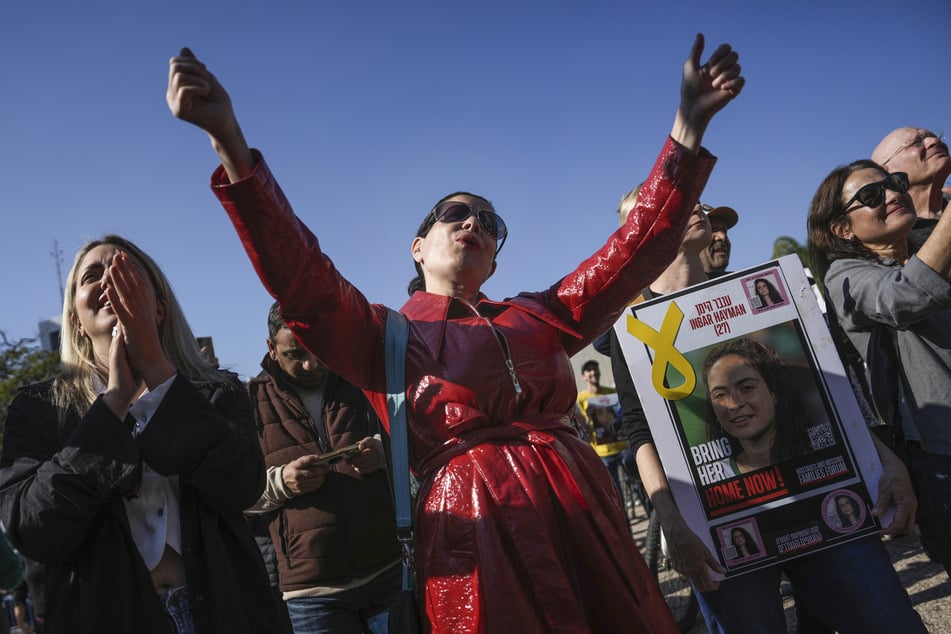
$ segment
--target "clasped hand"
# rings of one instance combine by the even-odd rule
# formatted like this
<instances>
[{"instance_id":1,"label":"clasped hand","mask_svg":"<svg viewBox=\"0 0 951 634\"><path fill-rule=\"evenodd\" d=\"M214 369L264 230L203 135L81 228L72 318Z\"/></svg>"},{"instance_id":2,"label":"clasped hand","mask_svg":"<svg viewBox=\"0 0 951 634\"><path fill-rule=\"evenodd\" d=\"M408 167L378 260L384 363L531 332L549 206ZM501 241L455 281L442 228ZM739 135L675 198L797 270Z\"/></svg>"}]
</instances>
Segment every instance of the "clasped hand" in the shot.
<instances>
[{"instance_id":1,"label":"clasped hand","mask_svg":"<svg viewBox=\"0 0 951 634\"><path fill-rule=\"evenodd\" d=\"M117 320L109 350L109 373L104 400L118 417L124 418L131 403L143 389L143 385L153 388L165 381L175 373L175 368L167 358L161 346L158 329L165 312L164 304L160 303L148 276L140 264L123 251L116 251L100 282L102 292Z\"/></svg>"}]
</instances>

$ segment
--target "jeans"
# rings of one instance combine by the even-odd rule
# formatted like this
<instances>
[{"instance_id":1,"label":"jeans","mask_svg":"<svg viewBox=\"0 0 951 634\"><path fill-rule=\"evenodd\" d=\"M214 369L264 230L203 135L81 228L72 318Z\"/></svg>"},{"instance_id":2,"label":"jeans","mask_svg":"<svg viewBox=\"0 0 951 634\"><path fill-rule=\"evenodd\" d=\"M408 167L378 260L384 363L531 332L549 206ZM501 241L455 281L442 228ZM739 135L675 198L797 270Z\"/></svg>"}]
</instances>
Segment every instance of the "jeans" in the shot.
<instances>
[{"instance_id":1,"label":"jeans","mask_svg":"<svg viewBox=\"0 0 951 634\"><path fill-rule=\"evenodd\" d=\"M873 535L760 570L724 580L717 591L697 593L699 604L711 634L788 634L780 590L781 573L785 571L799 596L818 619L841 634L896 634L926 633L924 626L901 583L878 536Z\"/></svg>"},{"instance_id":2,"label":"jeans","mask_svg":"<svg viewBox=\"0 0 951 634\"><path fill-rule=\"evenodd\" d=\"M919 504L916 518L921 535L922 545L928 555L942 564L947 572L951 576L951 456L932 454L913 446L908 449L908 464L918 497Z\"/></svg>"},{"instance_id":3,"label":"jeans","mask_svg":"<svg viewBox=\"0 0 951 634\"><path fill-rule=\"evenodd\" d=\"M188 596L187 587L181 586L170 590L160 594L160 599L164 605L177 634L198 634L192 617L191 608Z\"/></svg>"},{"instance_id":4,"label":"jeans","mask_svg":"<svg viewBox=\"0 0 951 634\"><path fill-rule=\"evenodd\" d=\"M601 457L602 462L608 470L615 485L617 491L620 496L622 493L621 486L619 478L618 469L621 463L621 454L616 454L608 457Z\"/></svg>"},{"instance_id":5,"label":"jeans","mask_svg":"<svg viewBox=\"0 0 951 634\"><path fill-rule=\"evenodd\" d=\"M374 634L386 634L388 611L399 596L402 578L402 566L397 563L364 585L324 596L295 598L285 601L295 634L362 634L370 632Z\"/></svg>"}]
</instances>

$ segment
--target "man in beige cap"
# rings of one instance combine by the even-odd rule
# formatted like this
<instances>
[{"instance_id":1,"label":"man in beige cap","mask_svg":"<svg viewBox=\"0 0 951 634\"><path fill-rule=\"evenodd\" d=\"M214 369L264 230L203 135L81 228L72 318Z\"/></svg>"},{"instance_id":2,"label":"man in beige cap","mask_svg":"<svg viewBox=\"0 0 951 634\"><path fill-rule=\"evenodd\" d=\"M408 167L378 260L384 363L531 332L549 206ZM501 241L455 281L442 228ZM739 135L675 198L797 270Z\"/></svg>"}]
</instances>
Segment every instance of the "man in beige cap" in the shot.
<instances>
[{"instance_id":1,"label":"man in beige cap","mask_svg":"<svg viewBox=\"0 0 951 634\"><path fill-rule=\"evenodd\" d=\"M738 213L730 207L724 206L718 206L707 212L712 228L712 239L708 247L700 251L700 257L703 267L709 278L714 278L724 274L729 264L731 245L727 231L738 223Z\"/></svg>"}]
</instances>

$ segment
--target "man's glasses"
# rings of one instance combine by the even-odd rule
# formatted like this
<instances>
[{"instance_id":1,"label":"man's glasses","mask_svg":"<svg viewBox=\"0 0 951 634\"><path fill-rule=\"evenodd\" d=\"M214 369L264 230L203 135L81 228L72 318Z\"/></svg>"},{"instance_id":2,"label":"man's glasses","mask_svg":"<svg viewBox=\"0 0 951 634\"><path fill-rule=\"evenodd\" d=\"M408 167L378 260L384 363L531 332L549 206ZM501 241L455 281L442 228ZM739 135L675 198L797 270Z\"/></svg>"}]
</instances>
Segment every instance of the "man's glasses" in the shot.
<instances>
[{"instance_id":1,"label":"man's glasses","mask_svg":"<svg viewBox=\"0 0 951 634\"><path fill-rule=\"evenodd\" d=\"M463 221L471 215L475 215L481 227L488 235L497 240L498 244L495 254L499 253L507 237L507 228L505 223L497 213L489 210L475 209L466 203L459 201L445 201L434 208L432 213L437 221L450 223Z\"/></svg>"},{"instance_id":2,"label":"man's glasses","mask_svg":"<svg viewBox=\"0 0 951 634\"><path fill-rule=\"evenodd\" d=\"M907 192L909 185L908 175L903 172L896 172L889 175L880 181L868 184L860 188L844 206L842 212L838 215L843 215L847 214L852 203L856 201L867 207L874 208L880 206L884 200L885 196L885 188L901 194Z\"/></svg>"},{"instance_id":3,"label":"man's glasses","mask_svg":"<svg viewBox=\"0 0 951 634\"><path fill-rule=\"evenodd\" d=\"M714 207L710 205L698 202L699 207L700 209L704 214L709 215L714 209Z\"/></svg>"},{"instance_id":4,"label":"man's glasses","mask_svg":"<svg viewBox=\"0 0 951 634\"><path fill-rule=\"evenodd\" d=\"M938 142L942 142L944 138L944 132L940 131L936 134L929 131L920 133L909 142L901 146L897 149L886 159L880 164L884 166L897 155L907 149L914 146L923 146L924 141L929 138L937 138Z\"/></svg>"}]
</instances>

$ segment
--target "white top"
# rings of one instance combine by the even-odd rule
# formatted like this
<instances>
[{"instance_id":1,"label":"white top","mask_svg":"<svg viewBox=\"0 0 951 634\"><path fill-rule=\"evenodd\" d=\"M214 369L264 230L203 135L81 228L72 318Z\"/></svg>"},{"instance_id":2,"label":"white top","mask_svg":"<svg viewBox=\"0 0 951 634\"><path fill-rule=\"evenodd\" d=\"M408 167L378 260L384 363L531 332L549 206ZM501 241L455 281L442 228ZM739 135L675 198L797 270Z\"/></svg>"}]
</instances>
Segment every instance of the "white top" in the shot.
<instances>
[{"instance_id":1,"label":"white top","mask_svg":"<svg viewBox=\"0 0 951 634\"><path fill-rule=\"evenodd\" d=\"M141 489L137 498L123 500L134 541L148 569L153 570L160 562L168 543L177 553L182 553L180 515L178 492L178 476L164 477L154 471L147 463L143 462ZM176 375L173 376L153 390L145 393L131 406L129 413L137 422L132 433L135 437L143 431L163 400Z\"/></svg>"}]
</instances>

